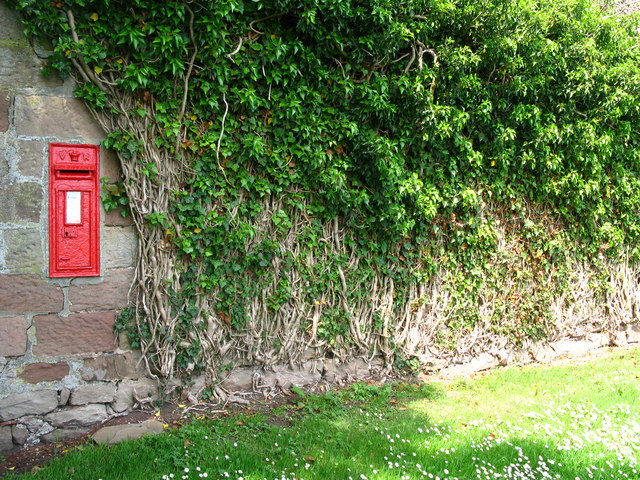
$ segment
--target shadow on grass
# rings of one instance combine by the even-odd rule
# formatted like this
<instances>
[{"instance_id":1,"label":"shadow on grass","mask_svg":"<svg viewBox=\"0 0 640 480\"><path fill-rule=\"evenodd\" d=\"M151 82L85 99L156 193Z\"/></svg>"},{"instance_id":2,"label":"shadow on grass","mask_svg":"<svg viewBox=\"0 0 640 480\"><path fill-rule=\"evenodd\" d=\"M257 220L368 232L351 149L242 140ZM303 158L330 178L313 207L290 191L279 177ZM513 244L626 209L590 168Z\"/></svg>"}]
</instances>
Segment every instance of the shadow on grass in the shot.
<instances>
[{"instance_id":1,"label":"shadow on grass","mask_svg":"<svg viewBox=\"0 0 640 480\"><path fill-rule=\"evenodd\" d=\"M563 439L545 443L542 438L518 438L515 433L506 437L481 428L439 423L425 413L413 410L394 398L397 393L404 399L433 400L443 394L438 386L401 384L394 388L362 386L318 396L299 395L290 407L287 419L291 426L272 425L264 415L240 416L205 422L196 421L179 430L169 431L162 435L108 447L90 447L55 461L39 472L21 477L7 476L22 479L144 480L169 478L172 473L174 479L225 478L250 480L315 479L329 480L350 479L474 479L491 480L495 478L532 479L554 478L571 480L640 478L631 465L622 465L616 459L616 450L569 451L560 449Z\"/></svg>"}]
</instances>

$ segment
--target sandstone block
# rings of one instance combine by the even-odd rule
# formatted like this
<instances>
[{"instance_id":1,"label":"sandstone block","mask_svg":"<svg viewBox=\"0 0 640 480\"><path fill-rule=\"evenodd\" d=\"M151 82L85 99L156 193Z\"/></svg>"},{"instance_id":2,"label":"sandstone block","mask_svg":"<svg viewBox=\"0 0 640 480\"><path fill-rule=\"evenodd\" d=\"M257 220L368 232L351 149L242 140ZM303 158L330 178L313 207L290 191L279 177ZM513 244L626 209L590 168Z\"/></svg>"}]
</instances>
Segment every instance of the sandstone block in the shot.
<instances>
[{"instance_id":1,"label":"sandstone block","mask_svg":"<svg viewBox=\"0 0 640 480\"><path fill-rule=\"evenodd\" d=\"M132 350L132 348L126 331L120 331L117 335L117 343L119 347L119 349L124 350Z\"/></svg>"},{"instance_id":2,"label":"sandstone block","mask_svg":"<svg viewBox=\"0 0 640 480\"><path fill-rule=\"evenodd\" d=\"M318 372L313 372L302 369L291 369L287 366L274 366L272 371L266 373L262 380L263 385L267 385L280 388L285 391L289 390L291 386L301 387L313 384L319 382L323 376ZM368 367L365 374L362 378L370 373Z\"/></svg>"},{"instance_id":3,"label":"sandstone block","mask_svg":"<svg viewBox=\"0 0 640 480\"><path fill-rule=\"evenodd\" d=\"M6 421L11 420L28 415L39 415L47 413L57 408L58 404L57 392L54 390L40 390L11 395L0 400L0 421Z\"/></svg>"},{"instance_id":4,"label":"sandstone block","mask_svg":"<svg viewBox=\"0 0 640 480\"><path fill-rule=\"evenodd\" d=\"M564 354L573 355L584 355L598 346L588 341L580 340L575 341L573 340L560 340L549 345L560 355Z\"/></svg>"},{"instance_id":5,"label":"sandstone block","mask_svg":"<svg viewBox=\"0 0 640 480\"><path fill-rule=\"evenodd\" d=\"M18 135L37 136L51 136L59 138L80 138L84 141L91 140L99 140L105 137L105 133L92 117L84 103L75 98L71 98L37 95L27 96L17 95L15 101L15 110L14 121Z\"/></svg>"},{"instance_id":6,"label":"sandstone block","mask_svg":"<svg viewBox=\"0 0 640 480\"><path fill-rule=\"evenodd\" d=\"M8 452L14 448L14 445L12 437L12 430L11 426L0 426L0 454Z\"/></svg>"},{"instance_id":7,"label":"sandstone block","mask_svg":"<svg viewBox=\"0 0 640 480\"><path fill-rule=\"evenodd\" d=\"M0 274L0 312L14 312L18 313L29 312L57 312L63 309L63 297L61 288L44 280L40 276L27 274L19 275Z\"/></svg>"},{"instance_id":8,"label":"sandstone block","mask_svg":"<svg viewBox=\"0 0 640 480\"><path fill-rule=\"evenodd\" d=\"M448 363L447 360L430 355L424 355L419 357L419 360L424 367L426 372L433 373L438 372L443 369L447 367Z\"/></svg>"},{"instance_id":9,"label":"sandstone block","mask_svg":"<svg viewBox=\"0 0 640 480\"><path fill-rule=\"evenodd\" d=\"M9 271L16 274L36 274L43 271L44 263L44 257L41 245L42 239L42 234L36 226L35 228L8 230L4 232L4 236L7 249L5 260L6 266Z\"/></svg>"},{"instance_id":10,"label":"sandstone block","mask_svg":"<svg viewBox=\"0 0 640 480\"><path fill-rule=\"evenodd\" d=\"M124 217L121 214L122 208L118 208L118 209L105 213L104 224L107 226L116 226L125 227L132 226L134 223L131 215Z\"/></svg>"},{"instance_id":11,"label":"sandstone block","mask_svg":"<svg viewBox=\"0 0 640 480\"><path fill-rule=\"evenodd\" d=\"M22 39L8 43L3 42L3 47L2 55L0 55L0 87L9 88L19 85L24 88L36 86L40 83L47 84L52 86L61 85L62 81L58 79L53 75L47 78L43 77L40 73L41 67L39 59L34 55L25 38L23 43ZM1 25L0 27L0 38L3 31ZM0 10L0 20L4 18ZM4 2L0 2L1 7Z\"/></svg>"},{"instance_id":12,"label":"sandstone block","mask_svg":"<svg viewBox=\"0 0 640 480\"><path fill-rule=\"evenodd\" d=\"M488 353L481 353L478 357L474 357L468 361L464 361L464 363L448 367L439 372L439 374L446 378L466 377L478 372L483 371L498 366L499 362L499 359Z\"/></svg>"},{"instance_id":13,"label":"sandstone block","mask_svg":"<svg viewBox=\"0 0 640 480\"><path fill-rule=\"evenodd\" d=\"M16 184L15 206L17 219L21 221L36 223L40 222L40 216L43 205L43 186L36 182L21 182Z\"/></svg>"},{"instance_id":14,"label":"sandstone block","mask_svg":"<svg viewBox=\"0 0 640 480\"><path fill-rule=\"evenodd\" d=\"M338 361L334 359L326 359L324 362L323 374L323 378L327 381L332 383L336 381L338 376L337 368L338 366Z\"/></svg>"},{"instance_id":15,"label":"sandstone block","mask_svg":"<svg viewBox=\"0 0 640 480\"><path fill-rule=\"evenodd\" d=\"M136 352L127 352L123 354L104 355L94 358L86 359L81 370L81 375L84 381L92 381L119 380L129 378L136 379L144 375L142 369L138 367L138 361L140 358L140 354Z\"/></svg>"},{"instance_id":16,"label":"sandstone block","mask_svg":"<svg viewBox=\"0 0 640 480\"><path fill-rule=\"evenodd\" d=\"M132 407L136 401L136 397L139 399L157 398L157 391L158 387L154 381L150 379L143 379L136 381L124 381L119 384L113 403L111 404L111 408L116 412L120 413L125 411Z\"/></svg>"},{"instance_id":17,"label":"sandstone block","mask_svg":"<svg viewBox=\"0 0 640 480\"><path fill-rule=\"evenodd\" d=\"M492 351L493 356L495 357L497 361L499 366L505 366L511 364L513 355L511 351L507 349L496 349Z\"/></svg>"},{"instance_id":18,"label":"sandstone block","mask_svg":"<svg viewBox=\"0 0 640 480\"><path fill-rule=\"evenodd\" d=\"M45 166L47 159L44 141L34 140L19 141L19 152L18 169L23 176L42 178L45 170Z\"/></svg>"},{"instance_id":19,"label":"sandstone block","mask_svg":"<svg viewBox=\"0 0 640 480\"><path fill-rule=\"evenodd\" d=\"M104 383L93 383L80 386L72 392L69 402L70 405L84 405L96 403L109 403L113 401L116 393L116 386L112 383Z\"/></svg>"},{"instance_id":20,"label":"sandstone block","mask_svg":"<svg viewBox=\"0 0 640 480\"><path fill-rule=\"evenodd\" d=\"M60 380L69 374L70 369L69 364L65 362L51 363L45 363L39 362L26 365L23 371L18 375L21 379L28 383L34 384L42 382L48 382Z\"/></svg>"},{"instance_id":21,"label":"sandstone block","mask_svg":"<svg viewBox=\"0 0 640 480\"><path fill-rule=\"evenodd\" d=\"M112 351L116 349L114 334L115 312L100 312L96 313L73 314L66 318L55 315L43 315L34 317L34 324L36 331L37 344L33 348L34 355L45 356L53 356L71 354Z\"/></svg>"},{"instance_id":22,"label":"sandstone block","mask_svg":"<svg viewBox=\"0 0 640 480\"><path fill-rule=\"evenodd\" d=\"M537 362L544 363L548 362L554 359L558 355L555 350L551 346L542 344L540 345L536 345L531 347L530 353L532 358Z\"/></svg>"},{"instance_id":23,"label":"sandstone block","mask_svg":"<svg viewBox=\"0 0 640 480\"><path fill-rule=\"evenodd\" d=\"M629 324L626 328L627 342L630 343L639 343L640 341L640 325L636 324L637 325Z\"/></svg>"},{"instance_id":24,"label":"sandstone block","mask_svg":"<svg viewBox=\"0 0 640 480\"><path fill-rule=\"evenodd\" d=\"M109 183L116 183L122 179L122 172L120 162L115 151L109 149L101 148L100 152L101 162L101 177L107 179Z\"/></svg>"},{"instance_id":25,"label":"sandstone block","mask_svg":"<svg viewBox=\"0 0 640 480\"><path fill-rule=\"evenodd\" d=\"M248 392L252 390L253 376L255 369L250 367L242 367L238 368L234 368L221 382L221 387L231 392Z\"/></svg>"},{"instance_id":26,"label":"sandstone block","mask_svg":"<svg viewBox=\"0 0 640 480\"><path fill-rule=\"evenodd\" d=\"M29 436L29 432L26 426L22 424L12 425L12 432L13 442L18 445L25 445L27 442Z\"/></svg>"},{"instance_id":27,"label":"sandstone block","mask_svg":"<svg viewBox=\"0 0 640 480\"><path fill-rule=\"evenodd\" d=\"M75 439L79 437L88 431L88 427L79 427L77 428L67 428L55 429L49 433L42 436L42 440L47 443L54 443L63 442Z\"/></svg>"},{"instance_id":28,"label":"sandstone block","mask_svg":"<svg viewBox=\"0 0 640 480\"><path fill-rule=\"evenodd\" d=\"M475 372L484 371L498 366L500 360L492 355L488 353L482 353L476 357L469 363L469 367Z\"/></svg>"},{"instance_id":29,"label":"sandstone block","mask_svg":"<svg viewBox=\"0 0 640 480\"><path fill-rule=\"evenodd\" d=\"M625 346L628 344L627 335L624 331L616 331L612 339L612 345L617 346Z\"/></svg>"},{"instance_id":30,"label":"sandstone block","mask_svg":"<svg viewBox=\"0 0 640 480\"><path fill-rule=\"evenodd\" d=\"M27 325L24 317L9 317L7 318L0 318L0 356L5 357L20 356L26 354L27 340Z\"/></svg>"},{"instance_id":31,"label":"sandstone block","mask_svg":"<svg viewBox=\"0 0 640 480\"><path fill-rule=\"evenodd\" d=\"M3 173L3 177L0 180L0 197L2 200L0 203L0 223L14 223L16 218L15 214L14 195L15 183L12 183L10 178L6 178L9 168L5 154L3 149L0 149L0 159L2 162L0 165L0 173Z\"/></svg>"},{"instance_id":32,"label":"sandstone block","mask_svg":"<svg viewBox=\"0 0 640 480\"><path fill-rule=\"evenodd\" d=\"M2 53L0 57L0 86L4 89L13 89L17 87L27 88L39 85L50 86L60 85L62 81L54 75L46 78L41 75L41 61L35 54L22 30L19 17L14 9L10 9L5 2L0 2L0 39L2 47Z\"/></svg>"},{"instance_id":33,"label":"sandstone block","mask_svg":"<svg viewBox=\"0 0 640 480\"><path fill-rule=\"evenodd\" d=\"M72 280L69 292L69 298L72 311L101 310L115 310L125 308L128 304L128 296L129 290L133 281L134 269L117 269L115 270L108 270L102 283L92 284L88 284L78 283L78 280Z\"/></svg>"},{"instance_id":34,"label":"sandstone block","mask_svg":"<svg viewBox=\"0 0 640 480\"><path fill-rule=\"evenodd\" d=\"M325 361L325 368L323 374L323 378L329 382L338 381L349 381L359 379L363 379L369 376L370 374L369 364L362 359L356 359L340 364L334 359Z\"/></svg>"},{"instance_id":35,"label":"sandstone block","mask_svg":"<svg viewBox=\"0 0 640 480\"><path fill-rule=\"evenodd\" d=\"M117 268L129 268L134 266L137 253L137 237L132 227L105 227L103 240L104 250L104 259L106 268L116 269Z\"/></svg>"},{"instance_id":36,"label":"sandstone block","mask_svg":"<svg viewBox=\"0 0 640 480\"><path fill-rule=\"evenodd\" d=\"M128 424L116 425L104 427L96 432L90 437L98 444L110 445L119 443L123 441L139 439L144 435L156 435L162 433L164 430L163 424L155 419L150 419L143 422L135 424Z\"/></svg>"},{"instance_id":37,"label":"sandstone block","mask_svg":"<svg viewBox=\"0 0 640 480\"><path fill-rule=\"evenodd\" d=\"M64 388L58 392L58 405L61 406L67 405L68 402L71 394L71 390L67 388Z\"/></svg>"},{"instance_id":38,"label":"sandstone block","mask_svg":"<svg viewBox=\"0 0 640 480\"><path fill-rule=\"evenodd\" d=\"M9 92L6 90L0 90L0 133L7 131L9 126L9 115L10 103Z\"/></svg>"},{"instance_id":39,"label":"sandstone block","mask_svg":"<svg viewBox=\"0 0 640 480\"><path fill-rule=\"evenodd\" d=\"M587 337L588 341L594 345L594 348L598 348L610 345L611 341L611 336L607 333L590 333Z\"/></svg>"},{"instance_id":40,"label":"sandstone block","mask_svg":"<svg viewBox=\"0 0 640 480\"><path fill-rule=\"evenodd\" d=\"M6 183L6 178L9 172L9 164L7 156L4 148L0 148L0 193L1 195L3 190L2 185L4 180ZM7 209L6 208L0 208L0 218L6 217L8 215L2 212ZM1 141L1 135L0 138Z\"/></svg>"},{"instance_id":41,"label":"sandstone block","mask_svg":"<svg viewBox=\"0 0 640 480\"><path fill-rule=\"evenodd\" d=\"M76 407L67 407L59 411L48 414L44 419L55 427L75 428L79 427L88 426L101 422L107 418L106 406L102 404L93 404L89 405Z\"/></svg>"}]
</instances>

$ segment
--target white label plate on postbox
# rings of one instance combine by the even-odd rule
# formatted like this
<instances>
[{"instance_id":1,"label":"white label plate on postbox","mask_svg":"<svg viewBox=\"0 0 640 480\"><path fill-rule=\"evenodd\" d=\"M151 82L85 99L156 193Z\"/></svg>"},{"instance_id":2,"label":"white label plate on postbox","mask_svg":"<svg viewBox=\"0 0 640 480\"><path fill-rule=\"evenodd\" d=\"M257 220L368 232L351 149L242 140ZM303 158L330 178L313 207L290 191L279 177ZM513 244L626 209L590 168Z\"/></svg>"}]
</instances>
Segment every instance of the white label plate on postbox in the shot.
<instances>
[{"instance_id":1,"label":"white label plate on postbox","mask_svg":"<svg viewBox=\"0 0 640 480\"><path fill-rule=\"evenodd\" d=\"M82 223L81 216L81 204L82 192L78 191L66 191L66 224L78 224Z\"/></svg>"}]
</instances>

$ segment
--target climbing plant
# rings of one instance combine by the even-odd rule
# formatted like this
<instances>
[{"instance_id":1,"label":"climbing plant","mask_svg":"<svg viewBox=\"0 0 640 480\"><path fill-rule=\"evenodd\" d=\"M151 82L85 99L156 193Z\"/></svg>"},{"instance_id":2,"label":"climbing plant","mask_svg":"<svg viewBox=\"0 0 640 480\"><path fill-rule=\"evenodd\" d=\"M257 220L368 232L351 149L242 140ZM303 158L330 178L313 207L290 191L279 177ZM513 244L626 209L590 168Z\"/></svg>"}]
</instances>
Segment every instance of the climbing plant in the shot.
<instances>
[{"instance_id":1,"label":"climbing plant","mask_svg":"<svg viewBox=\"0 0 640 480\"><path fill-rule=\"evenodd\" d=\"M136 282L136 313L128 311L119 328L130 329L141 345L151 373L166 377L215 370L230 362L243 361L261 364L302 361L309 350L342 357L359 355L422 359L459 355L485 348L549 338L566 327L566 308L586 284L593 305L610 300L610 265L638 257L640 75L637 22L586 0L537 1L533 0L203 0L199 1L103 0L9 0L23 15L27 35L53 46L44 71L77 79L77 95L85 100L109 135L103 145L117 152L123 167L123 182L107 186L105 206L128 206L140 237Z\"/></svg>"}]
</instances>

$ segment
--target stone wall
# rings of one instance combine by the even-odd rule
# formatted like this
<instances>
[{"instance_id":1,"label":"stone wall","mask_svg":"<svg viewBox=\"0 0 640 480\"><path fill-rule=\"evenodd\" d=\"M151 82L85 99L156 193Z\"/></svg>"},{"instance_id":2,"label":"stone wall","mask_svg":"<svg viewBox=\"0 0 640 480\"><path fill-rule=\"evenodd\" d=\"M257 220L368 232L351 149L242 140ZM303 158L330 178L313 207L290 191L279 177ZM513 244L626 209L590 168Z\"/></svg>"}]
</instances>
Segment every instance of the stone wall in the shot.
<instances>
[{"instance_id":1,"label":"stone wall","mask_svg":"<svg viewBox=\"0 0 640 480\"><path fill-rule=\"evenodd\" d=\"M52 142L99 144L104 134L84 105L73 96L73 81L41 77L40 70L47 53L41 46L30 46L22 33L17 16L0 0L0 453L42 441L55 441L76 435L97 422L131 409L137 398L143 399L155 392L156 386L139 367L139 354L115 338L113 330L117 312L126 306L136 252L134 228L115 213L101 212L101 278L48 278L48 145ZM300 369L278 366L268 369L244 366L229 372L220 385L229 395L229 400L241 402L245 397L233 395L238 392L271 393L287 389L293 384L300 386L321 382L338 383L378 374L383 370L382 361L357 359L342 364L335 359L310 359ZM548 360L571 353L583 353L609 344L621 345L640 342L640 327L637 322L614 334L587 332L578 339L559 339L551 344L531 345L518 351L496 350L460 360L460 364L434 358L433 367L444 375L460 375L497 366ZM119 176L117 160L107 151L101 150L101 176L115 179ZM203 376L194 380L186 399L196 402L210 378Z\"/></svg>"},{"instance_id":2,"label":"stone wall","mask_svg":"<svg viewBox=\"0 0 640 480\"><path fill-rule=\"evenodd\" d=\"M17 16L0 0L0 452L44 440L56 440L131 407L134 389L142 397L155 389L153 383L145 379L137 365L138 356L113 336L117 312L126 306L137 246L133 226L115 212L101 212L101 277L48 279L48 145L52 142L99 144L105 135L83 104L73 96L74 84L72 80L62 81L56 77L44 78L40 70L47 53L40 47L32 48L24 36ZM101 176L115 179L119 176L116 157L103 149L101 153Z\"/></svg>"}]
</instances>

